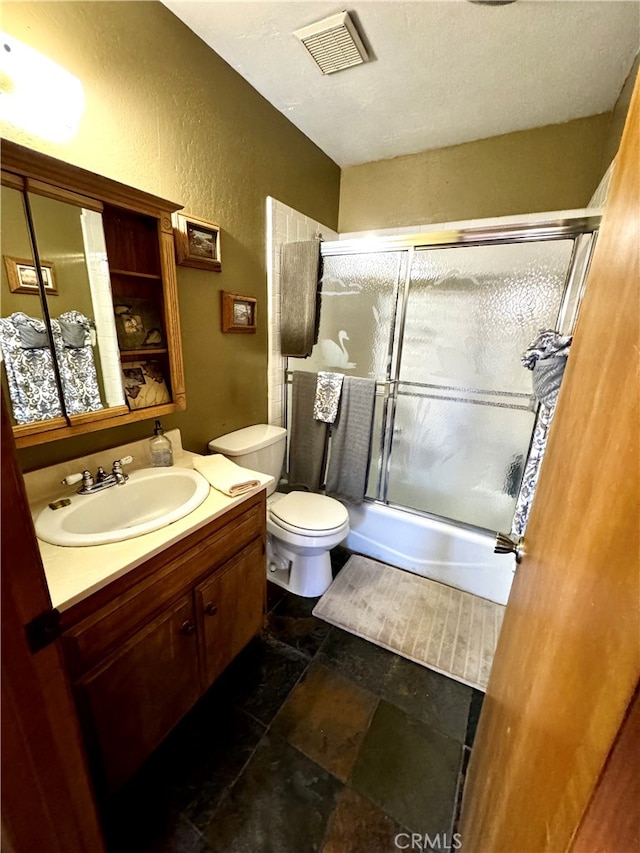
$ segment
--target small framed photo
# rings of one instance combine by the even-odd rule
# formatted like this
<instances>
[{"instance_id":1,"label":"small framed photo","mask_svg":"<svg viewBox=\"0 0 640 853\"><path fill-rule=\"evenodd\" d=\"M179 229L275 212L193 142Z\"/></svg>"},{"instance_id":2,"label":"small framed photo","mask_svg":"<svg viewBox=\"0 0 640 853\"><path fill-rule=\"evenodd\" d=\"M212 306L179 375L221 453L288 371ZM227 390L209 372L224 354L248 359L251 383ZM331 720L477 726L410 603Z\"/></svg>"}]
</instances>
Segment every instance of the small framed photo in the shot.
<instances>
[{"instance_id":1,"label":"small framed photo","mask_svg":"<svg viewBox=\"0 0 640 853\"><path fill-rule=\"evenodd\" d=\"M181 214L175 214L174 225L174 233L177 263L181 265L201 269L217 271L221 271L220 242L220 227L216 224Z\"/></svg>"},{"instance_id":2,"label":"small framed photo","mask_svg":"<svg viewBox=\"0 0 640 853\"><path fill-rule=\"evenodd\" d=\"M11 292L27 294L39 294L39 288L37 272L33 260L10 257L5 255L4 259L9 287ZM40 266L44 283L45 292L49 295L58 295L57 285L55 280L53 263L45 261L40 261Z\"/></svg>"},{"instance_id":3,"label":"small framed photo","mask_svg":"<svg viewBox=\"0 0 640 853\"><path fill-rule=\"evenodd\" d=\"M257 328L257 298L229 292L221 291L221 308L222 332L255 333Z\"/></svg>"}]
</instances>

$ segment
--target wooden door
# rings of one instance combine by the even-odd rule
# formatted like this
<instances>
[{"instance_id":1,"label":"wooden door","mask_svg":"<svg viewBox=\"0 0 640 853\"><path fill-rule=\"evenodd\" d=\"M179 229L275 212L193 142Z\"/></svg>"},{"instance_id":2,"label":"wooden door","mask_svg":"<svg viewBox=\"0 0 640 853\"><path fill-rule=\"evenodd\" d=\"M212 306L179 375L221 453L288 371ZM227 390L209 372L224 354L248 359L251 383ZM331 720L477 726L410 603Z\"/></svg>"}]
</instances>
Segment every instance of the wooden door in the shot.
<instances>
[{"instance_id":1,"label":"wooden door","mask_svg":"<svg viewBox=\"0 0 640 853\"><path fill-rule=\"evenodd\" d=\"M460 832L466 853L563 853L569 849L633 695L640 674L638 536L639 518L638 479L639 395L638 370L640 297L640 146L640 91L636 84L595 254L526 535L526 555L517 572L502 629L465 788ZM612 838L610 850L620 850Z\"/></svg>"},{"instance_id":2,"label":"wooden door","mask_svg":"<svg viewBox=\"0 0 640 853\"><path fill-rule=\"evenodd\" d=\"M202 663L202 675L205 686L209 686L260 629L263 621L266 579L262 539L248 546L222 568L196 588L196 606L199 616L203 646Z\"/></svg>"},{"instance_id":3,"label":"wooden door","mask_svg":"<svg viewBox=\"0 0 640 853\"><path fill-rule=\"evenodd\" d=\"M104 849L74 706L58 642L51 643L37 652L30 651L24 626L40 614L52 609L20 470L17 462L13 437L3 398L2 403L2 549L2 751L2 848L19 853L73 853L88 851L98 853Z\"/></svg>"},{"instance_id":4,"label":"wooden door","mask_svg":"<svg viewBox=\"0 0 640 853\"><path fill-rule=\"evenodd\" d=\"M80 705L86 713L89 739L94 742L98 755L98 772L103 776L110 791L115 790L128 779L196 701L200 695L197 641L191 593L148 624L101 664L81 679L76 686Z\"/></svg>"}]
</instances>

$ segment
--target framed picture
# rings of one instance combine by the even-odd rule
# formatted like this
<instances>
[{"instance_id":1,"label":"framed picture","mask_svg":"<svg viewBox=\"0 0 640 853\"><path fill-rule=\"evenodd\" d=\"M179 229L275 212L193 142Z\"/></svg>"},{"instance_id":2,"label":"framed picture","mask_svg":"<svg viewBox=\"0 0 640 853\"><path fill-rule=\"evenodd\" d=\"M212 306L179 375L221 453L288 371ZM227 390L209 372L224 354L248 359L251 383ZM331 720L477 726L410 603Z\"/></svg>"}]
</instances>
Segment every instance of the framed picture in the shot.
<instances>
[{"instance_id":1,"label":"framed picture","mask_svg":"<svg viewBox=\"0 0 640 853\"><path fill-rule=\"evenodd\" d=\"M39 294L38 278L36 268L32 259L23 259L11 257L5 255L4 259L9 287L11 292L27 294ZM46 261L40 261L40 266L44 283L45 291L48 295L58 295L57 285L55 280L53 264Z\"/></svg>"},{"instance_id":2,"label":"framed picture","mask_svg":"<svg viewBox=\"0 0 640 853\"><path fill-rule=\"evenodd\" d=\"M229 292L221 291L221 308L222 332L255 333L257 328L256 322L257 298Z\"/></svg>"},{"instance_id":3,"label":"framed picture","mask_svg":"<svg viewBox=\"0 0 640 853\"><path fill-rule=\"evenodd\" d=\"M140 409L163 404L171 401L161 365L155 360L147 361L122 362L123 387L127 404L131 410Z\"/></svg>"},{"instance_id":4,"label":"framed picture","mask_svg":"<svg viewBox=\"0 0 640 853\"><path fill-rule=\"evenodd\" d=\"M220 227L216 224L181 214L175 214L174 236L175 240L177 264L200 269L221 271L220 242Z\"/></svg>"},{"instance_id":5,"label":"framed picture","mask_svg":"<svg viewBox=\"0 0 640 853\"><path fill-rule=\"evenodd\" d=\"M133 297L123 297L114 303L114 310L118 343L121 351L151 349L157 349L167 347L158 305L149 299Z\"/></svg>"}]
</instances>

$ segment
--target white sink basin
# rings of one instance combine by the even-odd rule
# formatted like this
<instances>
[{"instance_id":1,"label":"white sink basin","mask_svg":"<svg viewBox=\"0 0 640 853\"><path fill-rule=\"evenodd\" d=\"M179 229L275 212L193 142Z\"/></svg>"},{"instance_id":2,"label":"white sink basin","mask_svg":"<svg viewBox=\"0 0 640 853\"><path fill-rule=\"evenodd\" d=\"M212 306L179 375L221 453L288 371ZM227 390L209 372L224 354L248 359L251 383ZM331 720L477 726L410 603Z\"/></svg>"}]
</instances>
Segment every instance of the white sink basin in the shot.
<instances>
[{"instance_id":1,"label":"white sink basin","mask_svg":"<svg viewBox=\"0 0 640 853\"><path fill-rule=\"evenodd\" d=\"M144 469L132 472L124 485L117 485L89 495L73 495L70 505L54 510L47 506L35 520L36 535L41 539L55 545L72 547L97 545L116 542L139 536L165 526L187 515L204 501L210 490L209 482L199 473L191 469L173 468Z\"/></svg>"}]
</instances>

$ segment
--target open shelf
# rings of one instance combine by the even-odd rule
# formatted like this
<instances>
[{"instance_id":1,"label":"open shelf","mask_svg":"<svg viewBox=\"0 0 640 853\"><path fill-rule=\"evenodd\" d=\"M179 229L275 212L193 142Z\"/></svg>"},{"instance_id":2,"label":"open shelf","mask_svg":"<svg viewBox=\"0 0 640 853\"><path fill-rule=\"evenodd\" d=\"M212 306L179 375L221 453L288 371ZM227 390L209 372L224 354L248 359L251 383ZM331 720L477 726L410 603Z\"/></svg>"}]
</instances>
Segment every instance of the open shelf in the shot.
<instances>
[{"instance_id":1,"label":"open shelf","mask_svg":"<svg viewBox=\"0 0 640 853\"><path fill-rule=\"evenodd\" d=\"M168 352L167 348L143 348L145 349L129 350L120 350L121 360L135 360L152 356L157 356L166 354Z\"/></svg>"},{"instance_id":2,"label":"open shelf","mask_svg":"<svg viewBox=\"0 0 640 853\"><path fill-rule=\"evenodd\" d=\"M116 269L110 268L110 273L113 275L121 275L130 277L154 280L158 280L158 281L162 279L161 275L148 273L136 272L128 270Z\"/></svg>"}]
</instances>

